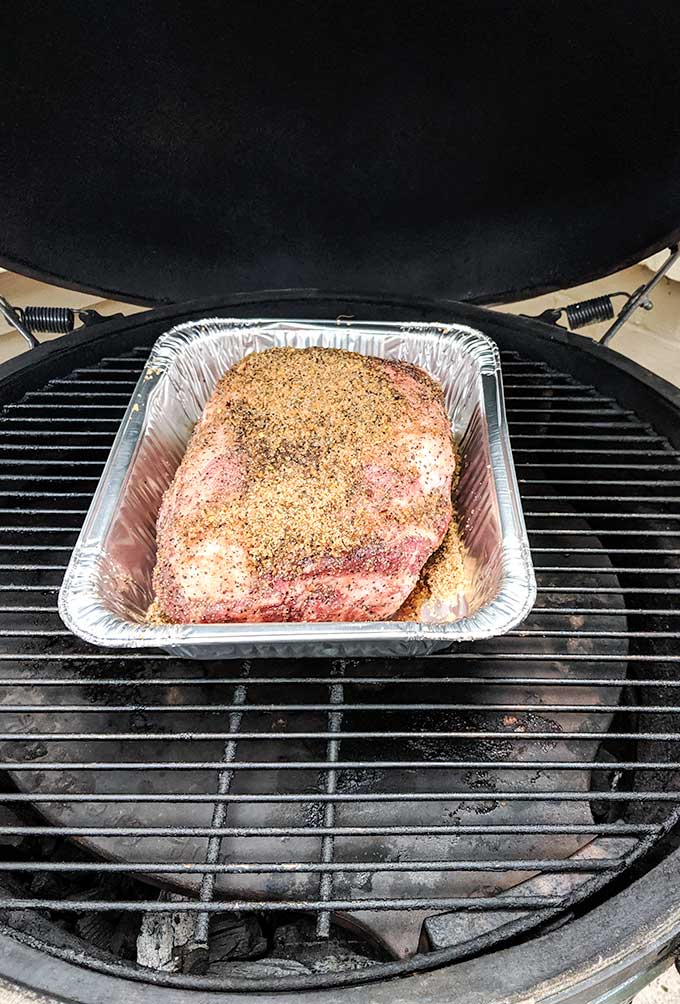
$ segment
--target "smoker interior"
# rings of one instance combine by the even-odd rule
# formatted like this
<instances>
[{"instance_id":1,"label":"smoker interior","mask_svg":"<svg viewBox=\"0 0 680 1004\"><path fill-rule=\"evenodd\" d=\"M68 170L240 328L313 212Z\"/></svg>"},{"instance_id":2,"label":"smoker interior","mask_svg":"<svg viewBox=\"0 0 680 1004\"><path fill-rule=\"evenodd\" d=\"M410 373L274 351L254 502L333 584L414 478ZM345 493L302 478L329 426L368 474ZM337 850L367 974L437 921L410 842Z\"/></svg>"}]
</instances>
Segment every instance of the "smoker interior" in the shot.
<instances>
[{"instance_id":1,"label":"smoker interior","mask_svg":"<svg viewBox=\"0 0 680 1004\"><path fill-rule=\"evenodd\" d=\"M666 853L680 801L677 590L680 560L678 413L672 394L627 367L608 364L613 354L541 332L541 327L450 304L428 305L310 298L192 306L188 313L156 312L110 329L77 334L5 367L0 437L0 759L0 917L12 937L93 970L162 985L245 992L359 984L446 965L536 937L547 925L565 924L622 888ZM70 635L57 617L56 600L61 578L123 412L154 338L179 320L203 314L273 315L281 315L472 321L500 344L512 445L538 582L538 603L525 623L505 637L416 660L319 660L192 663L165 654L99 651ZM142 931L157 931L164 915L187 927L178 973L138 966ZM237 919L255 933L241 957L221 958L214 945Z\"/></svg>"}]
</instances>

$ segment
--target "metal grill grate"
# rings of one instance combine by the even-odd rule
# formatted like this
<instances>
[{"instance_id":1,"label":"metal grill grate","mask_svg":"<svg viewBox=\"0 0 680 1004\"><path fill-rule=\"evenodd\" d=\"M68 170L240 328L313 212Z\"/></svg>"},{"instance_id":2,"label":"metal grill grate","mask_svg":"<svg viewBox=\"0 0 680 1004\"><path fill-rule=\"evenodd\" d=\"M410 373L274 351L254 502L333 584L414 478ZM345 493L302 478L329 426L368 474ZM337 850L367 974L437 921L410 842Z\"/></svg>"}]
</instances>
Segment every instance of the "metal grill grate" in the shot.
<instances>
[{"instance_id":1,"label":"metal grill grate","mask_svg":"<svg viewBox=\"0 0 680 1004\"><path fill-rule=\"evenodd\" d=\"M505 389L514 452L539 585L539 602L523 626L506 637L419 660L220 664L182 662L165 654L112 653L91 648L66 632L57 615L55 595L120 419L149 350L142 348L54 381L5 408L0 423L0 754L5 770L0 797L0 909L10 922L29 907L62 915L117 911L195 913L190 959L207 958L211 914L240 911L312 913L320 940L329 937L332 916L343 915L397 956L425 945L471 952L563 912L632 865L670 826L678 812L680 612L680 454L633 413L549 366L504 352Z\"/></svg>"}]
</instances>

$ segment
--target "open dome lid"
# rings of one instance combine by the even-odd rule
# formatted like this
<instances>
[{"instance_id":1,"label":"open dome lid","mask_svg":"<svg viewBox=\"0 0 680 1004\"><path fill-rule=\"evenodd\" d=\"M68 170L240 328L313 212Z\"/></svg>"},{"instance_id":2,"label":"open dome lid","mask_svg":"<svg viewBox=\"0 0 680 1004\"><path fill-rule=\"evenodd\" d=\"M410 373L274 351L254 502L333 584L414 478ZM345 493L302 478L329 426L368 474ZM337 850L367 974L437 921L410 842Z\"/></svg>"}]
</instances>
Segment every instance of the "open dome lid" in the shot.
<instances>
[{"instance_id":1,"label":"open dome lid","mask_svg":"<svg viewBox=\"0 0 680 1004\"><path fill-rule=\"evenodd\" d=\"M680 7L675 1L576 4L571 0L396 5L336 3L261 4L239 1L199 4L44 4L6 4L2 12L4 77L0 91L0 264L56 284L142 303L172 302L225 291L296 287L339 288L498 302L578 283L619 269L676 240L680 229Z\"/></svg>"}]
</instances>

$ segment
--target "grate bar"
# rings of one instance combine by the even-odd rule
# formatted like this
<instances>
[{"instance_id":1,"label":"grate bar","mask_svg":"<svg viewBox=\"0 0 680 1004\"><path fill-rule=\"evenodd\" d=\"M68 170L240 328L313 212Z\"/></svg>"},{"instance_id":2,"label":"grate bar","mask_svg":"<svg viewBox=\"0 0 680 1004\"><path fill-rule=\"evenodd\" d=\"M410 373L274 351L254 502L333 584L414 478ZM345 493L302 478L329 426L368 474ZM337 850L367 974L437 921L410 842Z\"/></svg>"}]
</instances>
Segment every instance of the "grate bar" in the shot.
<instances>
[{"instance_id":1,"label":"grate bar","mask_svg":"<svg viewBox=\"0 0 680 1004\"><path fill-rule=\"evenodd\" d=\"M321 862L329 867L333 861L335 837L331 831L335 823L335 802L330 800L325 804L323 826L324 834L321 841ZM319 895L322 902L327 902L332 898L333 886L333 869L327 868L322 871L319 888ZM322 910L317 914L316 929L317 938L327 939L330 935L330 911ZM341 707L344 699L343 683L337 682L331 685L329 695L330 703L333 708ZM337 792L337 771L332 765L325 776L325 795L332 796ZM328 728L330 733L335 734L341 730L343 717L342 712L333 710L328 712ZM338 760L340 741L332 737L327 744L327 758L331 764ZM336 664L336 669L340 671L340 664Z\"/></svg>"},{"instance_id":2,"label":"grate bar","mask_svg":"<svg viewBox=\"0 0 680 1004\"><path fill-rule=\"evenodd\" d=\"M15 417L3 415L0 420L6 427L10 426L14 423L20 423L43 424L52 418L59 418L60 423L71 425L86 425L89 427L94 424L111 425L117 428L120 423L120 417L72 417L47 415L40 417L17 416ZM9 429L10 433L15 430ZM66 433L57 433L62 435Z\"/></svg>"},{"instance_id":3,"label":"grate bar","mask_svg":"<svg viewBox=\"0 0 680 1004\"><path fill-rule=\"evenodd\" d=\"M74 467L85 466L91 467L95 466L99 469L103 468L104 464L104 460L100 461L93 461L89 460L79 461L73 459L63 460L49 458L45 459L5 458L0 457L0 466L25 467L34 467L43 468L47 466L60 468L64 467L69 469ZM82 447L74 447L74 449L79 451ZM56 449L56 452L61 452L61 447ZM107 448L101 448L104 453ZM4 474L3 477L9 477ZM52 477L56 478L57 474Z\"/></svg>"},{"instance_id":4,"label":"grate bar","mask_svg":"<svg viewBox=\"0 0 680 1004\"><path fill-rule=\"evenodd\" d=\"M395 910L399 911L426 909L457 910L469 912L481 912L497 910L501 904L503 910L524 911L532 909L543 909L562 905L562 898L558 896L512 896L504 893L500 902L498 897L448 897L380 899L339 899L324 903L318 900L286 900L285 911L308 912L317 911L325 907L333 911ZM282 908L281 900L222 900L205 903L189 900L83 900L0 897L0 909L15 910L35 908L43 910L76 912L123 911L164 913L180 911L221 913L262 912L279 912Z\"/></svg>"},{"instance_id":5,"label":"grate bar","mask_svg":"<svg viewBox=\"0 0 680 1004\"><path fill-rule=\"evenodd\" d=\"M97 475L71 475L35 474L31 473L28 475L6 474L0 474L0 482L16 482L30 479L31 482L48 482L58 484L70 482L92 482L96 485L100 479ZM7 495L7 491L1 491L0 494ZM82 493L86 496L90 496L92 493ZM72 468L73 464L66 465ZM51 491L50 495L56 494Z\"/></svg>"},{"instance_id":6,"label":"grate bar","mask_svg":"<svg viewBox=\"0 0 680 1004\"><path fill-rule=\"evenodd\" d=\"M0 508L0 514L5 515L13 515L17 514L38 516L51 515L62 517L66 515L72 515L85 516L88 510L84 508L76 509L27 508L25 507L11 507L9 508ZM59 532L70 532L74 528L59 528ZM52 493L47 493L50 497L54 497ZM13 529L11 526L5 529Z\"/></svg>"},{"instance_id":7,"label":"grate bar","mask_svg":"<svg viewBox=\"0 0 680 1004\"><path fill-rule=\"evenodd\" d=\"M212 834L209 838L205 858L206 865L213 866L217 865L221 850L223 837L218 831L225 825L229 802L241 798L230 793L235 771L230 766L236 755L237 743L236 736L240 727L247 694L246 686L241 684L235 688L234 699L234 707L229 718L229 729L230 737L225 746L223 757L223 768L219 774L217 793L200 801L215 801L211 825ZM190 945L185 946L184 956L185 971L206 971L208 963L210 912L206 910L198 915ZM202 907L212 906L214 898L216 870L204 871L199 894ZM159 800L163 800L162 794Z\"/></svg>"},{"instance_id":8,"label":"grate bar","mask_svg":"<svg viewBox=\"0 0 680 1004\"><path fill-rule=\"evenodd\" d=\"M616 654L584 654L569 652L548 654L529 652L481 652L474 650L462 652L454 651L433 654L427 658L439 662L444 659L452 662L463 661L496 661L500 659L510 661L552 661L557 657L560 661L580 662L619 662L623 661L636 662L674 663L680 661L680 654L650 654L628 653L624 655ZM167 662L176 661L176 657L168 654L115 652L107 653L37 653L27 657L20 654L0 653L0 661L14 661L26 659L30 662L39 661L108 661ZM619 613L623 611L609 609L608 613ZM389 678L383 678L383 682L390 682ZM376 704L373 708L378 708L382 705ZM303 704L304 709L311 706ZM327 705L320 706L325 710ZM670 590L662 590L665 594ZM142 678L136 682L144 682Z\"/></svg>"},{"instance_id":9,"label":"grate bar","mask_svg":"<svg viewBox=\"0 0 680 1004\"><path fill-rule=\"evenodd\" d=\"M577 452L590 452L588 445L591 441L614 441L618 443L627 442L666 443L665 437L649 435L626 435L605 433L596 435L591 434L580 436L547 432L540 433L514 433L511 439L516 440L534 440L547 441L568 439L576 442L583 440L584 445ZM99 421L107 421L103 419Z\"/></svg>"},{"instance_id":10,"label":"grate bar","mask_svg":"<svg viewBox=\"0 0 680 1004\"><path fill-rule=\"evenodd\" d=\"M607 555L633 554L654 556L659 555L680 556L680 548L613 548L607 548ZM533 554L560 554L565 555L588 554L602 555L602 549L597 547L539 547L535 546L531 548ZM616 566L615 571L622 570ZM611 565L608 570L612 571Z\"/></svg>"},{"instance_id":11,"label":"grate bar","mask_svg":"<svg viewBox=\"0 0 680 1004\"><path fill-rule=\"evenodd\" d=\"M46 437L50 438L59 437L78 438L82 437L90 441L95 435L104 441L104 445L107 449L113 443L114 435L106 432L92 432L84 431L35 429L23 430L4 428L0 425L0 437L7 437L11 436L19 438L19 443L6 444L13 448L25 444L30 447L31 438L37 438ZM102 449L102 444L95 446L90 446L94 449ZM41 444L37 443L33 448L41 448ZM86 443L82 448L88 448Z\"/></svg>"},{"instance_id":12,"label":"grate bar","mask_svg":"<svg viewBox=\"0 0 680 1004\"><path fill-rule=\"evenodd\" d=\"M679 591L675 588L661 587L558 587L546 587L538 586L537 593L593 594L613 594L617 595L642 594L673 595ZM628 660L638 657L627 655ZM625 613L625 608L622 608L621 613ZM615 573L615 569L611 569L611 573ZM560 656L561 659L569 656ZM596 655L597 659L602 658Z\"/></svg>"},{"instance_id":13,"label":"grate bar","mask_svg":"<svg viewBox=\"0 0 680 1004\"><path fill-rule=\"evenodd\" d=\"M645 429L646 427L643 423L626 420L620 421L604 419L600 421L589 421L582 419L578 421L571 421L561 419L549 421L550 429L555 429L554 436L559 437L565 435L559 430L566 429L576 429L580 430L593 429L626 429L632 431L638 429ZM508 423L511 429L526 426L533 428L537 426L548 427L548 421L544 422L534 419L517 419L509 417ZM509 408L508 415L512 416L516 412ZM103 408L109 406L92 406ZM547 433L548 437L554 433ZM579 434L577 438L584 438Z\"/></svg>"},{"instance_id":14,"label":"grate bar","mask_svg":"<svg viewBox=\"0 0 680 1004\"><path fill-rule=\"evenodd\" d=\"M680 497L676 496L652 495L599 495L595 493L586 495L550 494L550 496L527 494L522 495L524 502L535 501L546 501L551 503L566 502L572 503L577 501L590 502L626 502L666 504L680 502ZM655 518L652 514L645 514L646 518ZM578 516L587 515L579 512L574 514Z\"/></svg>"},{"instance_id":15,"label":"grate bar","mask_svg":"<svg viewBox=\"0 0 680 1004\"><path fill-rule=\"evenodd\" d=\"M20 451L35 452L39 451L56 453L69 452L78 452L76 453L97 451L103 453L105 459L109 449L109 442L98 445L78 444L57 444L53 445L38 443L32 443L26 438L20 443L12 443L0 442L0 451ZM23 456L9 461L16 462L23 459ZM30 433L30 435L36 435L35 431Z\"/></svg>"},{"instance_id":16,"label":"grate bar","mask_svg":"<svg viewBox=\"0 0 680 1004\"><path fill-rule=\"evenodd\" d=\"M502 738L506 741L576 740L581 741L642 739L653 741L680 741L680 733L673 732L569 731L565 730L521 732L490 730L390 730L382 729L334 732L310 730L304 731L279 732L270 734L255 731L239 733L239 741L273 741L324 740L332 738L352 740L401 739L454 739L477 740ZM190 741L216 741L228 739L230 734L222 732L141 732L34 732L0 733L0 742L31 742L39 739L41 743L54 742L99 742ZM101 707L102 712L107 711L106 706Z\"/></svg>"},{"instance_id":17,"label":"grate bar","mask_svg":"<svg viewBox=\"0 0 680 1004\"><path fill-rule=\"evenodd\" d=\"M529 389L533 391L538 390L554 390L558 391L573 390L578 390L585 391L591 389L586 385L573 381L568 377L563 377L558 373L556 376L563 382L555 383L532 384L512 383L505 383L505 390L520 390ZM526 379L533 379L533 375L527 375ZM539 374L538 379L542 378L545 374Z\"/></svg>"},{"instance_id":18,"label":"grate bar","mask_svg":"<svg viewBox=\"0 0 680 1004\"><path fill-rule=\"evenodd\" d=\"M50 417L53 411L58 413L64 409L73 410L74 406L70 404L41 404L36 402L22 403L7 403L3 408L3 419L12 420L7 418L8 413L27 411L32 414L44 412ZM88 400L85 405L78 405L77 410L81 411L104 410L120 413L125 411L127 405L109 404L96 404ZM69 421L68 417L58 416L61 421ZM44 416L34 420L42 421ZM20 417L22 421L27 419Z\"/></svg>"},{"instance_id":19,"label":"grate bar","mask_svg":"<svg viewBox=\"0 0 680 1004\"><path fill-rule=\"evenodd\" d=\"M615 535L617 536L654 537L680 536L680 529L664 528L663 530L646 528L634 529L628 529L624 527L614 526L613 527L597 529L590 528L576 529L562 528L558 531L560 536L578 535L584 537L599 537ZM528 533L530 537L547 535L553 537L557 534L555 529L537 528L528 527ZM560 516L568 516L568 513L561 513Z\"/></svg>"},{"instance_id":20,"label":"grate bar","mask_svg":"<svg viewBox=\"0 0 680 1004\"><path fill-rule=\"evenodd\" d=\"M612 630L608 631L571 629L557 630L529 629L516 629L506 632L506 637L523 638L527 637L602 638L680 638L680 631L654 631ZM71 633L66 629L0 629L0 637L15 638L72 637ZM34 608L44 612L51 611L57 612L57 607ZM0 614L3 610L20 611L20 607L0 607ZM83 654L82 658L86 659L87 655ZM612 611L602 610L603 613ZM558 608L553 608L552 613ZM4 685L0 680L0 686Z\"/></svg>"},{"instance_id":21,"label":"grate bar","mask_svg":"<svg viewBox=\"0 0 680 1004\"><path fill-rule=\"evenodd\" d=\"M102 368L80 368L73 371L73 375L92 375L101 376L103 371L106 375L115 374L133 374L137 376L141 373L144 368L144 363L137 360L105 360L101 362L128 362L136 364L134 368L130 367L105 367L102 371Z\"/></svg>"},{"instance_id":22,"label":"grate bar","mask_svg":"<svg viewBox=\"0 0 680 1004\"><path fill-rule=\"evenodd\" d=\"M540 791L507 791L494 789L492 793L485 791L381 792L316 794L312 800L309 793L190 793L145 793L141 794L119 793L34 793L32 799L22 799L40 803L145 804L185 804L218 803L225 808L229 804L310 804L310 802L359 804L376 803L474 801L487 803L492 796L494 800L524 802L596 802L600 801L623 802L671 802L680 804L680 791ZM22 832L22 827L8 827L7 832ZM553 739L563 737L562 733L551 733ZM5 801L5 795L0 793L0 801ZM614 763L609 765L610 770L617 768ZM7 799L15 802L21 799ZM0 827L1 834L6 828ZM219 828L213 827L213 833Z\"/></svg>"},{"instance_id":23,"label":"grate bar","mask_svg":"<svg viewBox=\"0 0 680 1004\"><path fill-rule=\"evenodd\" d=\"M614 428L619 429L645 429L646 425L642 423L629 420L623 421L611 421L605 420L597 422L556 420L549 423L552 428L560 429L565 428L590 429ZM509 418L508 423L511 428L528 425L533 427L537 424L544 424L533 420L522 420ZM514 414L513 410L509 408L508 415ZM561 434L559 431L554 434L559 437ZM99 407L103 408L108 406L91 406L94 407ZM548 436L553 435L548 432Z\"/></svg>"},{"instance_id":24,"label":"grate bar","mask_svg":"<svg viewBox=\"0 0 680 1004\"><path fill-rule=\"evenodd\" d=\"M640 480L633 482L629 480L595 479L588 479L588 485L594 485L603 486L607 485L632 487L636 489L640 487L680 487L680 481L662 480ZM527 478L519 479L519 484L562 485L570 485L580 482L580 471L574 471L574 479L539 479ZM551 494L550 499L556 497ZM600 497L596 492L595 497ZM568 496L574 499L575 496ZM637 496L633 497L638 500ZM593 496L585 496L588 498Z\"/></svg>"},{"instance_id":25,"label":"grate bar","mask_svg":"<svg viewBox=\"0 0 680 1004\"><path fill-rule=\"evenodd\" d=\"M635 471L661 471L678 472L680 468L677 464L655 464L629 463L624 464L614 463L607 463L602 461L598 463L579 463L579 469L598 470L608 469ZM542 462L532 462L528 461L516 463L517 469L529 468L546 469L566 469L573 470L573 463L561 463L546 461ZM663 484L669 483L664 481Z\"/></svg>"},{"instance_id":26,"label":"grate bar","mask_svg":"<svg viewBox=\"0 0 680 1004\"><path fill-rule=\"evenodd\" d=\"M546 873L588 873L621 868L623 863L620 858L562 859L536 859L482 860L442 860L422 861L418 860L330 862L300 862L293 864L274 862L199 863L195 862L177 863L144 862L139 863L71 862L0 862L0 872L128 874L215 874L317 874L326 875L367 872L455 872L536 871ZM323 895L319 899L324 902L331 898Z\"/></svg>"},{"instance_id":27,"label":"grate bar","mask_svg":"<svg viewBox=\"0 0 680 1004\"><path fill-rule=\"evenodd\" d=\"M517 404L507 408L508 415L528 414L537 415L547 415L551 418L557 415L564 415L568 416L579 415L614 417L626 417L637 418L633 411L621 409L613 405L609 405L599 408L574 408L554 407L549 401L538 407L524 407ZM516 398L515 400L529 401L529 403L540 402L541 398ZM635 424L646 429L647 426L642 423L636 422ZM559 398L559 404L563 403L565 399Z\"/></svg>"},{"instance_id":28,"label":"grate bar","mask_svg":"<svg viewBox=\"0 0 680 1004\"><path fill-rule=\"evenodd\" d=\"M31 408L33 403L39 407L44 404L50 407L49 400L76 399L82 403L83 392L77 392L46 390L27 392L24 396L24 400L30 399L31 403L26 405L20 404L6 406L16 408ZM93 398L119 399L125 398L125 407L130 397L130 393L103 391L88 391L87 408L100 407L92 403ZM42 399L48 399L47 403ZM108 407L103 404L101 407Z\"/></svg>"},{"instance_id":29,"label":"grate bar","mask_svg":"<svg viewBox=\"0 0 680 1004\"><path fill-rule=\"evenodd\" d=\"M634 683L635 688L653 687L680 688L680 679L588 678L543 677L525 676L516 677L476 676L405 676L399 679L399 686L415 685L461 686L487 684L491 686L529 686L574 687L578 688L591 686L620 688ZM132 687L221 686L234 686L235 678L219 677L152 677L110 678L85 677L77 678L44 678L24 677L0 679L0 688L25 686L33 688L37 686ZM330 683L328 678L311 676L283 678L273 677L248 679L249 687L278 685L322 685ZM346 681L348 685L378 685L393 682L382 677L358 676ZM103 703L98 710L108 711L109 707ZM129 708L136 711L140 706L136 703ZM0 704L0 712L8 707ZM381 705L371 705L378 709ZM63 708L61 704L53 706Z\"/></svg>"},{"instance_id":30,"label":"grate bar","mask_svg":"<svg viewBox=\"0 0 680 1004\"><path fill-rule=\"evenodd\" d=\"M80 527L54 527L30 526L19 525L15 526L9 525L0 525L0 532L5 533L61 533L74 534L79 532Z\"/></svg>"},{"instance_id":31,"label":"grate bar","mask_svg":"<svg viewBox=\"0 0 680 1004\"><path fill-rule=\"evenodd\" d=\"M35 605L30 606L18 605L0 605L0 613L7 612L19 613L28 612L40 612L54 614L58 612L58 605L39 606Z\"/></svg>"},{"instance_id":32,"label":"grate bar","mask_svg":"<svg viewBox=\"0 0 680 1004\"><path fill-rule=\"evenodd\" d=\"M453 760L358 760L350 761L318 760L285 762L261 760L233 761L229 767L235 771L328 771L372 769L387 770L456 770L463 769L536 771L536 761L506 760L501 761ZM101 770L121 772L140 770L163 771L219 771L224 769L223 761L124 761L111 763L106 761L76 761L44 762L40 759L39 771L66 771L95 772ZM680 761L598 761L594 760L570 761L540 761L541 770L569 770L634 771L638 770L673 771L680 769ZM0 802L40 800L42 796L16 792L0 793ZM22 762L11 761L7 764L12 771L36 771L36 760ZM74 794L73 800L89 800L88 796ZM44 799L49 801L56 797L48 794Z\"/></svg>"},{"instance_id":33,"label":"grate bar","mask_svg":"<svg viewBox=\"0 0 680 1004\"><path fill-rule=\"evenodd\" d=\"M571 607L535 606L532 610L530 616L550 614L560 613L566 615L578 614L611 616L613 608L605 607ZM645 608L625 607L625 613L628 618L643 616L655 617L664 616L680 616L680 607L672 608Z\"/></svg>"},{"instance_id":34,"label":"grate bar","mask_svg":"<svg viewBox=\"0 0 680 1004\"><path fill-rule=\"evenodd\" d=\"M108 357L103 357L100 361L100 367L92 371L101 373L103 367L105 372L112 372L110 365L116 366L121 363L130 364L143 369L146 364L147 359L152 349L147 346L137 346L130 351L137 354L136 355ZM72 371L77 373L86 371L83 369Z\"/></svg>"},{"instance_id":35,"label":"grate bar","mask_svg":"<svg viewBox=\"0 0 680 1004\"><path fill-rule=\"evenodd\" d=\"M535 565L535 572L549 572L555 574L567 573L571 572L581 574L643 574L654 574L675 575L680 574L680 567L633 567L607 566L602 567L590 566L547 566Z\"/></svg>"},{"instance_id":36,"label":"grate bar","mask_svg":"<svg viewBox=\"0 0 680 1004\"><path fill-rule=\"evenodd\" d=\"M530 511L525 511L525 517L541 518L580 519L586 518L595 519L639 519L664 521L680 519L680 513L669 513L659 512L641 513L626 511L622 512L574 511ZM655 502L674 501L656 497L649 500ZM614 528L609 528L607 532L619 532ZM637 499L626 500L638 502L643 500ZM565 497L564 501L575 501ZM547 499L552 502L557 499ZM592 531L593 535L599 531ZM594 501L591 497L588 501Z\"/></svg>"},{"instance_id":37,"label":"grate bar","mask_svg":"<svg viewBox=\"0 0 680 1004\"><path fill-rule=\"evenodd\" d=\"M660 825L640 823L600 823L568 824L524 823L515 825L503 824L477 824L410 826L387 825L353 826L335 826L332 831L335 836L349 837L380 836L442 836L463 834L496 836L517 834L534 835L642 836L656 834L661 829ZM112 837L126 836L140 839L162 837L208 837L217 833L224 837L319 837L319 827L294 826L290 827L224 827L220 828L176 826L155 827L105 826L96 827L45 825L44 826L0 827L0 835L9 836L20 834L24 836Z\"/></svg>"},{"instance_id":38,"label":"grate bar","mask_svg":"<svg viewBox=\"0 0 680 1004\"><path fill-rule=\"evenodd\" d=\"M61 630L31 629L22 630L16 629L0 629L0 637L40 637L71 637L70 632L65 629ZM17 607L9 607L5 609L15 612L22 608ZM34 608L45 611L50 609L59 610L55 607L53 608Z\"/></svg>"},{"instance_id":39,"label":"grate bar","mask_svg":"<svg viewBox=\"0 0 680 1004\"><path fill-rule=\"evenodd\" d=\"M54 571L63 571L66 569L67 565L63 563L59 564L0 564L0 572L5 571L45 571L49 570Z\"/></svg>"},{"instance_id":40,"label":"grate bar","mask_svg":"<svg viewBox=\"0 0 680 1004\"><path fill-rule=\"evenodd\" d=\"M646 638L680 638L680 631L638 631L612 630L608 631L588 630L567 630L522 629L508 632L506 637L529 638L537 637L544 638L629 638L633 639Z\"/></svg>"},{"instance_id":41,"label":"grate bar","mask_svg":"<svg viewBox=\"0 0 680 1004\"><path fill-rule=\"evenodd\" d=\"M93 386L128 387L133 389L137 384L138 380L110 380L98 378L96 380L66 379L56 379L50 382L49 387L73 386L80 388L79 392L74 392L74 396L78 396L82 400L83 391L89 392L89 388ZM111 369L104 372L111 373ZM95 371L101 374L102 371Z\"/></svg>"},{"instance_id":42,"label":"grate bar","mask_svg":"<svg viewBox=\"0 0 680 1004\"><path fill-rule=\"evenodd\" d=\"M555 687L609 686L618 688L633 683L636 688L653 687L680 688L680 679L646 678L583 678L522 676L518 677L474 675L448 676L419 676L404 676L399 679L399 686L416 685L460 686L486 684L493 686L522 685L541 685ZM232 686L238 681L233 677L124 677L120 678L94 677L26 677L0 678L0 688L6 687L35 686L129 687L224 686ZM331 677L311 676L247 678L249 687L289 685L293 686L310 685L323 686L333 682ZM347 685L380 685L393 682L388 678L377 676L357 676L346 680ZM99 709L109 711L108 705L102 704ZM141 706L136 703L129 708L136 710ZM8 706L0 704L0 712ZM64 707L60 704L54 707Z\"/></svg>"},{"instance_id":43,"label":"grate bar","mask_svg":"<svg viewBox=\"0 0 680 1004\"><path fill-rule=\"evenodd\" d=\"M381 703L333 703L333 707L337 712L372 713L379 711L383 713L443 712L450 711L462 712L483 710L489 712L556 713L611 714L617 712L637 712L641 706L622 704L606 705L602 704L506 703L463 703L447 702L435 703L421 702ZM239 704L203 704L185 705L132 703L124 705L92 704L52 705L0 705L0 714L74 713L83 714L156 713L214 713L237 712ZM242 710L250 713L267 714L283 712L328 712L328 703L273 703L241 704ZM644 705L644 711L648 714L680 713L680 706L666 705ZM617 661L623 661L626 657L618 656ZM503 681L499 679L496 684L501 685Z\"/></svg>"},{"instance_id":44,"label":"grate bar","mask_svg":"<svg viewBox=\"0 0 680 1004\"><path fill-rule=\"evenodd\" d=\"M78 492L66 491L62 492L54 491L15 491L1 490L0 495L4 498L48 498L53 499L57 497L67 499L85 498L89 500L92 496L92 492ZM65 510L58 510L63 512Z\"/></svg>"},{"instance_id":45,"label":"grate bar","mask_svg":"<svg viewBox=\"0 0 680 1004\"><path fill-rule=\"evenodd\" d=\"M0 542L0 550L6 550L20 553L24 552L47 551L52 552L56 551L73 552L73 545L57 545L53 544L35 545L18 544L4 545ZM11 564L6 567L13 569L21 566ZM49 566L39 565L37 567L42 569ZM62 564L58 567L64 567Z\"/></svg>"},{"instance_id":46,"label":"grate bar","mask_svg":"<svg viewBox=\"0 0 680 1004\"><path fill-rule=\"evenodd\" d=\"M607 448L595 448L589 447L584 451L584 447L574 448L560 447L560 454L578 454L582 456L584 452L588 454L603 454L609 457L616 454L620 454L627 457L632 456L658 456L666 458L673 457L680 457L680 451L676 451L669 448L656 450L636 449L618 449L614 446ZM546 454L555 455L555 450L551 447L542 448L536 447L523 447L513 445L513 454Z\"/></svg>"}]
</instances>

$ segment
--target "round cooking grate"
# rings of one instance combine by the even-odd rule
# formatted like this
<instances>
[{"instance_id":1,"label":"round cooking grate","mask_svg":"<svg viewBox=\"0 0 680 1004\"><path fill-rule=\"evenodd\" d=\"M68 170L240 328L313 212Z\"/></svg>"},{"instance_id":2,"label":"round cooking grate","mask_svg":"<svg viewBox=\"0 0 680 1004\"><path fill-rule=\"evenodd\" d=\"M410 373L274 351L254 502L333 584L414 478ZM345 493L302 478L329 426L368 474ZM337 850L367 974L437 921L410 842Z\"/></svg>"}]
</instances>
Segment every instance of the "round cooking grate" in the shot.
<instances>
[{"instance_id":1,"label":"round cooking grate","mask_svg":"<svg viewBox=\"0 0 680 1004\"><path fill-rule=\"evenodd\" d=\"M680 572L679 455L664 438L611 398L526 353L503 352L505 388L515 459L539 584L538 603L526 623L505 637L419 660L191 663L160 654L97 651L71 636L58 619L55 597L76 536L149 346L141 346L72 370L6 407L0 421L0 755L5 771L0 801L0 908L5 922L48 950L96 968L163 983L244 990L349 983L430 966L492 948L584 903L609 881L625 874L663 836L677 815L675 668L680 658L676 588ZM149 959L145 937L158 935L186 943L160 975L137 965ZM253 935L238 957L223 948L233 913Z\"/></svg>"}]
</instances>

